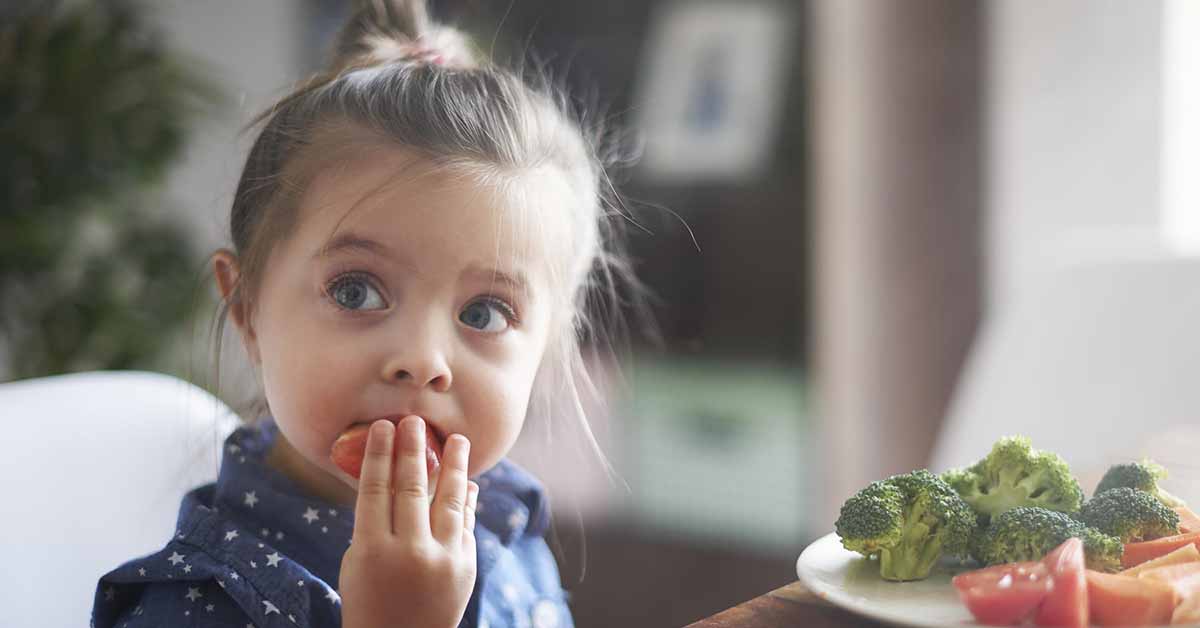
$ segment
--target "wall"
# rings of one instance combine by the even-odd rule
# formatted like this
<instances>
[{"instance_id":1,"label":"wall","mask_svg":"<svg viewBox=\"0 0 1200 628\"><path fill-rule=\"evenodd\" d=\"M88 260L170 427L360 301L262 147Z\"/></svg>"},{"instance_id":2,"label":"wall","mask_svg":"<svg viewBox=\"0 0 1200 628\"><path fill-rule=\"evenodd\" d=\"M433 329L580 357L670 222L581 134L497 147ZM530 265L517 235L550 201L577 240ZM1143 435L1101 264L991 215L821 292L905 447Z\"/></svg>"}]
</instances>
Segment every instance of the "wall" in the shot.
<instances>
[{"instance_id":1,"label":"wall","mask_svg":"<svg viewBox=\"0 0 1200 628\"><path fill-rule=\"evenodd\" d=\"M990 315L1013 299L1015 292L1063 258L1083 254L1116 241L1157 238L1161 218L1160 177L1162 85L1162 3L1113 0L1055 0L1051 2L1003 1L988 4L987 91L987 301Z\"/></svg>"}]
</instances>

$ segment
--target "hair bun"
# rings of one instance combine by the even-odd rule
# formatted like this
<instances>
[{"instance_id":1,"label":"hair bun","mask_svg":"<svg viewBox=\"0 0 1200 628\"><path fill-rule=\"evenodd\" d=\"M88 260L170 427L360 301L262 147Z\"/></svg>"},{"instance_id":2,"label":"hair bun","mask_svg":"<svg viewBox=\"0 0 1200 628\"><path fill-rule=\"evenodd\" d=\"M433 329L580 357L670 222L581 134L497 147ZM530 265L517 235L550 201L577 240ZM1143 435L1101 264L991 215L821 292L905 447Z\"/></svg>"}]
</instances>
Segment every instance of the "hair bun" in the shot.
<instances>
[{"instance_id":1,"label":"hair bun","mask_svg":"<svg viewBox=\"0 0 1200 628\"><path fill-rule=\"evenodd\" d=\"M453 29L437 27L430 32L411 41L384 35L369 35L363 39L368 52L360 58L372 64L393 62L424 63L452 68L471 68L477 65L471 53L468 41L461 33Z\"/></svg>"},{"instance_id":2,"label":"hair bun","mask_svg":"<svg viewBox=\"0 0 1200 628\"><path fill-rule=\"evenodd\" d=\"M356 66L396 62L439 65L454 68L470 68L478 65L467 38L455 29L435 24L429 18L425 0L359 0L356 11L339 35L333 65L335 70Z\"/></svg>"}]
</instances>

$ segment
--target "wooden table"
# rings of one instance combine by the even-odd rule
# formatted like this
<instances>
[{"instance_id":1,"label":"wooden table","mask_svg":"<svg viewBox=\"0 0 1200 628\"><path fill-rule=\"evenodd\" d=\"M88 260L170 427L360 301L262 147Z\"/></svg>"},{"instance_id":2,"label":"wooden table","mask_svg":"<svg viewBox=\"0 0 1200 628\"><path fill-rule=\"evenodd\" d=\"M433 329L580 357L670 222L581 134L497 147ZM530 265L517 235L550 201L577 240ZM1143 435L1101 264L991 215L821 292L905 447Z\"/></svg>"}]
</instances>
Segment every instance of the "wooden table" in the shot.
<instances>
[{"instance_id":1,"label":"wooden table","mask_svg":"<svg viewBox=\"0 0 1200 628\"><path fill-rule=\"evenodd\" d=\"M700 621L690 624L688 628L782 628L793 627L831 628L850 627L877 628L885 625L840 609L819 598L797 581Z\"/></svg>"}]
</instances>

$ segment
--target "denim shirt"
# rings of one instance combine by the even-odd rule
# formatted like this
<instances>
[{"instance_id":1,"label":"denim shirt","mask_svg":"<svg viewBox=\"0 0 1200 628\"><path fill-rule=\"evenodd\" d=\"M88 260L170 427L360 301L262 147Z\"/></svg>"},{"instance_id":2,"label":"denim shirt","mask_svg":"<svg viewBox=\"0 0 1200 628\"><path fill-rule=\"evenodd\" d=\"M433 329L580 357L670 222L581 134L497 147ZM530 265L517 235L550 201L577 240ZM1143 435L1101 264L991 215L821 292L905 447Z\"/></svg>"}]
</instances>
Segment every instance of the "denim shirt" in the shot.
<instances>
[{"instance_id":1,"label":"denim shirt","mask_svg":"<svg viewBox=\"0 0 1200 628\"><path fill-rule=\"evenodd\" d=\"M336 506L311 497L289 479L266 465L265 458L279 430L272 420L238 429L226 441L218 481L190 491L182 501L175 536L158 552L126 562L100 578L95 595L91 622L94 628L129 628L184 626L337 628L341 623L338 578L343 555L350 543L354 520L353 508ZM480 486L476 529L477 579L460 627L512 627L561 628L573 626L557 567L544 538L549 522L548 502L540 482L512 462L504 460L476 480Z\"/></svg>"}]
</instances>

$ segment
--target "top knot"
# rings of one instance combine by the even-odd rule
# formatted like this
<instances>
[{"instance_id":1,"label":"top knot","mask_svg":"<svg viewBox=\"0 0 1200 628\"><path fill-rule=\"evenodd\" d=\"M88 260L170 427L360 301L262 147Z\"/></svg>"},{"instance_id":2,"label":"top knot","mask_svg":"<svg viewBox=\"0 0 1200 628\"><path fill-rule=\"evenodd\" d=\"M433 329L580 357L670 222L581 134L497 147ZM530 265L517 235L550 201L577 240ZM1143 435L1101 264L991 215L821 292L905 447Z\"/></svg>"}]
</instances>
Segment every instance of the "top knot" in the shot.
<instances>
[{"instance_id":1,"label":"top knot","mask_svg":"<svg viewBox=\"0 0 1200 628\"><path fill-rule=\"evenodd\" d=\"M469 44L461 33L448 28L435 28L432 32L419 37L414 40L405 40L382 34L373 34L363 37L363 43L366 50L358 59L370 64L396 62L437 65L453 69L462 69L475 67L476 63L469 51Z\"/></svg>"},{"instance_id":2,"label":"top knot","mask_svg":"<svg viewBox=\"0 0 1200 628\"><path fill-rule=\"evenodd\" d=\"M338 37L333 66L336 71L350 67L393 62L436 65L451 68L469 68L478 66L468 41L463 34L454 29L434 24L429 18L425 0L359 0L357 9Z\"/></svg>"}]
</instances>

